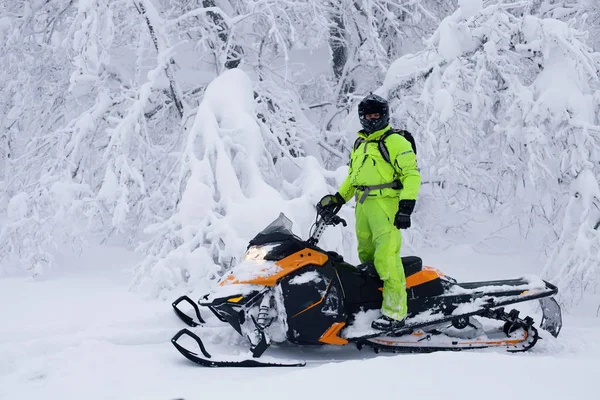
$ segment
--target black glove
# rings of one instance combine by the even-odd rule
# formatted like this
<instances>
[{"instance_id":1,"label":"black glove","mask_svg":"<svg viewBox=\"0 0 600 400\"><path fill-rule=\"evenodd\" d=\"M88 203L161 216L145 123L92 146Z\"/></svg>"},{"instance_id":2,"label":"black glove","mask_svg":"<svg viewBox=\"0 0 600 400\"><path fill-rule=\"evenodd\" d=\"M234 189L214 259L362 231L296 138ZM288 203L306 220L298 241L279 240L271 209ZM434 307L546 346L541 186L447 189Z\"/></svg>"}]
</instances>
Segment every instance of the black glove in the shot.
<instances>
[{"instance_id":1,"label":"black glove","mask_svg":"<svg viewBox=\"0 0 600 400\"><path fill-rule=\"evenodd\" d=\"M416 202L415 200L400 200L398 210L395 216L394 224L397 229L408 229L411 225L411 221L410 216L414 209Z\"/></svg>"},{"instance_id":2,"label":"black glove","mask_svg":"<svg viewBox=\"0 0 600 400\"><path fill-rule=\"evenodd\" d=\"M317 204L317 211L319 215L323 216L325 215L332 216L338 213L341 208L345 203L345 201L339 192L334 195L329 194L323 197Z\"/></svg>"}]
</instances>

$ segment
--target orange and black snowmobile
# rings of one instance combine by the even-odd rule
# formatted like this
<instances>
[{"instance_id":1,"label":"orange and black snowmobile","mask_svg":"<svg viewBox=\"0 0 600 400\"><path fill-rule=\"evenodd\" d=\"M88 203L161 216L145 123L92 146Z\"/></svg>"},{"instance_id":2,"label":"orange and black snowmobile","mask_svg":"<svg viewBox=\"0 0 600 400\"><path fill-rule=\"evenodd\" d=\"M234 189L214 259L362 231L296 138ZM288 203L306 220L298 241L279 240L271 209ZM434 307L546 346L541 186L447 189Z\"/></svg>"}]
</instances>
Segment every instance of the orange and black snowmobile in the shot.
<instances>
[{"instance_id":1,"label":"orange and black snowmobile","mask_svg":"<svg viewBox=\"0 0 600 400\"><path fill-rule=\"evenodd\" d=\"M337 253L323 250L316 245L327 225L346 224L339 216L318 216L309 239L303 240L291 232L291 221L282 215L251 240L242 262L222 277L215 289L195 303L188 296L182 296L172 304L176 313L190 327L204 324L198 305L207 308L220 320L230 325L249 341L250 353L248 357L225 359L210 355L199 337L189 329L182 329L172 339L173 344L185 358L202 365L214 367L233 366L249 367L262 366L303 366L304 362L268 361L260 358L271 343L287 341L300 345L346 345L353 342L359 349L368 346L378 351L423 352L501 347L514 352L528 350L534 346L539 336L532 317L521 318L517 310L506 312L503 306L539 299L543 315L540 327L556 337L562 326L561 309L552 296L558 292L554 285L535 277L496 281L461 283L433 268L424 266L418 257L402 257L406 278L409 312L405 326L396 331L381 332L371 328L371 322L379 317L382 300L382 284L372 264L350 265ZM192 351L177 341L183 336L188 336L196 342L198 350ZM179 306L185 302L195 315L188 315Z\"/></svg>"}]
</instances>

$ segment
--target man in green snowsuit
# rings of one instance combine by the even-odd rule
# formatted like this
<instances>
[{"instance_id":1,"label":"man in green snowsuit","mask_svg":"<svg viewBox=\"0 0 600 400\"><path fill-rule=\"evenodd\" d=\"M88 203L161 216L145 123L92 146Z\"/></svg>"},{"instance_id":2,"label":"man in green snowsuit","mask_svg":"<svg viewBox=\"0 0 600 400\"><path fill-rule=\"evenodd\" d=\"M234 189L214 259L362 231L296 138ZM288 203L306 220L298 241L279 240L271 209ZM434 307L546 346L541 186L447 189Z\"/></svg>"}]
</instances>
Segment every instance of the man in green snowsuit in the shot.
<instances>
[{"instance_id":1,"label":"man in green snowsuit","mask_svg":"<svg viewBox=\"0 0 600 400\"><path fill-rule=\"evenodd\" d=\"M358 252L361 263L372 261L380 278L384 282L383 293L382 316L372 323L373 328L381 330L393 330L402 327L407 314L406 282L400 254L402 238L399 230L411 227L410 216L414 209L421 182L420 174L418 170L414 145L406 137L412 140L412 136L397 134L390 134L388 101L379 96L372 94L361 101L358 108L362 129L351 153L348 175L335 195L327 195L319 203L321 209L337 210L356 195L356 233L358 241ZM385 151L389 152L388 162L384 156ZM380 143L382 137L383 137L383 148Z\"/></svg>"}]
</instances>

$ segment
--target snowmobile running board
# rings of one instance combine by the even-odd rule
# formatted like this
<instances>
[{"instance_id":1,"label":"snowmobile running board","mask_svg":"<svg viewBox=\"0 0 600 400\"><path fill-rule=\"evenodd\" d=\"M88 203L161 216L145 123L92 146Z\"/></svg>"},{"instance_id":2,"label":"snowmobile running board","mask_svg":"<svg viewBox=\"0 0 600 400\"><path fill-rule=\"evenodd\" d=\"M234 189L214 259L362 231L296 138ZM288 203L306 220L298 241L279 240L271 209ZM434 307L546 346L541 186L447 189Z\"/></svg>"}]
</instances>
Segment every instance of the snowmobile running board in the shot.
<instances>
[{"instance_id":1,"label":"snowmobile running board","mask_svg":"<svg viewBox=\"0 0 600 400\"><path fill-rule=\"evenodd\" d=\"M411 354L420 353L431 353L441 351L457 351L482 349L500 347L504 347L509 353L525 352L535 345L539 337L536 329L533 326L528 328L521 328L523 333L521 337L515 338L511 337L486 339L480 341L462 338L449 337L440 332L426 332L420 331L418 342L406 342L403 344L385 337L368 340L357 343L357 347L360 351L364 347L370 347L377 353L385 352ZM442 342L437 345L431 343L439 337L442 338ZM425 346L419 346L423 342L428 344Z\"/></svg>"},{"instance_id":2,"label":"snowmobile running board","mask_svg":"<svg viewBox=\"0 0 600 400\"><path fill-rule=\"evenodd\" d=\"M191 331L186 328L179 331L171 340L172 343L183 356L196 363L206 367L302 367L307 364L304 362L296 362L262 361L250 358L241 358L238 360L215 360L207 351L201 339ZM193 352L180 345L177 341L181 336L187 336L192 338L197 344L203 356Z\"/></svg>"},{"instance_id":3,"label":"snowmobile running board","mask_svg":"<svg viewBox=\"0 0 600 400\"><path fill-rule=\"evenodd\" d=\"M501 307L523 301L524 300L518 298L524 294L513 291L502 292L494 293L497 296L504 295L507 297L502 301L494 302L493 298L486 299L484 295L477 300L483 300L487 303L482 305L475 310L457 315L442 315L437 319L434 315L427 319L411 323L411 318L408 318L405 326L396 330L385 332L372 330L372 333L356 336L348 335L343 337L351 342L358 342L369 339L375 338L384 334L398 336L410 333L414 330L436 324L451 322L460 317L460 318L480 315L486 317L496 310L503 311ZM553 285L545 281L547 291L542 291L536 292L526 295L528 300L540 299L543 315L541 327L545 329L555 337L557 337L562 326L562 320L560 308L553 298L547 297L557 293L558 289ZM526 319L524 322L528 325L533 325Z\"/></svg>"},{"instance_id":4,"label":"snowmobile running board","mask_svg":"<svg viewBox=\"0 0 600 400\"><path fill-rule=\"evenodd\" d=\"M536 344L539 338L538 332L533 325L533 320L530 316L523 319L519 318L519 311L514 309L507 314L502 307L496 309L490 310L478 315L486 318L504 322L504 326L502 330L506 336L505 338L494 338L480 341L467 338L452 337L447 344L452 344L445 346L443 345L438 347L429 345L425 346L420 346L416 343L405 346L399 345L394 342L395 337L404 337L405 331L400 329L395 333L386 334L389 336L380 336L367 340L354 340L359 350L364 346L373 347L375 352L386 351L390 351L396 353L428 353L445 350L458 351L462 350L479 349L501 346L506 346L507 352L523 352L528 350ZM417 335L419 342L424 340L428 341L437 335L443 333L436 330L429 332L422 332ZM510 333L518 329L523 329L523 338L518 338L510 337ZM417 324L412 324L412 328ZM411 332L418 329L414 328Z\"/></svg>"}]
</instances>

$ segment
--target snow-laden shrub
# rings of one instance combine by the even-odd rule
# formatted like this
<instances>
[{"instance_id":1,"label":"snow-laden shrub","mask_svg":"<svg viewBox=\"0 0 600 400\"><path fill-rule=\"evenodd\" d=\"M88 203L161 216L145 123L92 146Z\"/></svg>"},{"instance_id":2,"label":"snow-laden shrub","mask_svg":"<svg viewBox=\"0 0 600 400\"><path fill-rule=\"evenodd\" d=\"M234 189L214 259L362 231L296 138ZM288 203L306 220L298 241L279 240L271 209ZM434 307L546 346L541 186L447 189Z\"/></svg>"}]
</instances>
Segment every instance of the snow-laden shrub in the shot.
<instances>
[{"instance_id":1,"label":"snow-laden shrub","mask_svg":"<svg viewBox=\"0 0 600 400\"><path fill-rule=\"evenodd\" d=\"M146 229L151 238L139 248L149 256L138 266L133 286L153 296L164 297L172 289L186 285L190 288L204 287L223 272L223 268L236 262L245 251L248 241L263 227L283 212L296 223L296 231L306 237L311 223L315 217L313 206L320 196L329 192L322 169L313 157L299 159L275 166L272 155L267 151L264 138L273 134L256 117L253 85L247 74L237 68L226 71L209 84L192 125L189 127L180 165L179 181L183 189L175 211L172 216ZM268 179L267 174L277 174L278 179ZM268 184L268 180L278 182L277 188ZM286 182L282 176L286 176L293 181ZM340 237L333 245L343 243ZM329 174L333 179L341 174Z\"/></svg>"},{"instance_id":2,"label":"snow-laden shrub","mask_svg":"<svg viewBox=\"0 0 600 400\"><path fill-rule=\"evenodd\" d=\"M574 23L579 28L590 33L590 44L594 47L596 51L600 51L600 3L594 0L533 0L530 5L532 13L545 17L558 19L567 22Z\"/></svg>"},{"instance_id":3,"label":"snow-laden shrub","mask_svg":"<svg viewBox=\"0 0 600 400\"><path fill-rule=\"evenodd\" d=\"M125 232L130 238L136 233L144 212L142 199L160 183L156 177L170 167L165 152L153 147L154 137L146 131L144 121L145 109L162 84L162 73L169 61L164 51L159 55L157 64L139 76L140 84L131 84L131 78L122 75L111 53L115 37L131 34L132 24L116 20L115 14L123 9L136 10L130 2L122 0L111 2L91 0L78 2L51 2L35 4L30 7L27 2L13 5L15 13L23 13L23 19L15 18L12 34L3 44L1 79L9 84L2 87L2 97L10 98L8 114L14 121L4 138L10 154L6 155L3 202L16 195L27 195L28 211L22 220L3 225L0 230L0 262L21 265L22 269L40 271L39 263L50 265L53 250L74 242L78 247L85 233L92 232L107 237L116 232ZM141 49L138 55L138 66L145 62ZM149 29L142 24L138 33L146 34Z\"/></svg>"},{"instance_id":4,"label":"snow-laden shrub","mask_svg":"<svg viewBox=\"0 0 600 400\"><path fill-rule=\"evenodd\" d=\"M597 178L591 170L587 169L582 171L573 182L562 222L562 229L558 240L554 245L544 272L547 277L559 285L559 297L563 305L570 308L579 303L586 294L597 295L600 289L600 191Z\"/></svg>"}]
</instances>

